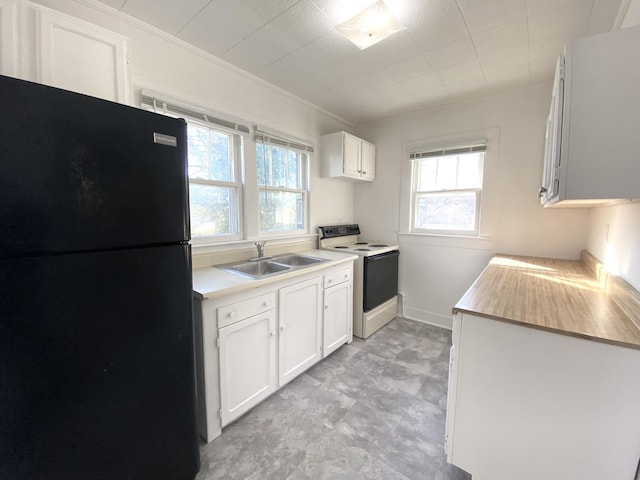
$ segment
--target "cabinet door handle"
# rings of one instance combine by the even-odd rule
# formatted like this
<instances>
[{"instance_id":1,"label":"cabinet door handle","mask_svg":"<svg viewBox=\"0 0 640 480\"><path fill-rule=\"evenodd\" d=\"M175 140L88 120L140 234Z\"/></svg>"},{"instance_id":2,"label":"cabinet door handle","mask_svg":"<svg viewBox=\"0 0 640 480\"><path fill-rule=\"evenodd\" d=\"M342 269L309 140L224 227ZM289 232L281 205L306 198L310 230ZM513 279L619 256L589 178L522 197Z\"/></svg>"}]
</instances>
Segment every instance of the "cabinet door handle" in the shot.
<instances>
[{"instance_id":1,"label":"cabinet door handle","mask_svg":"<svg viewBox=\"0 0 640 480\"><path fill-rule=\"evenodd\" d=\"M281 325L280 327L280 331L284 331L285 329L285 325Z\"/></svg>"},{"instance_id":2,"label":"cabinet door handle","mask_svg":"<svg viewBox=\"0 0 640 480\"><path fill-rule=\"evenodd\" d=\"M325 310L328 309L328 305L325 305L324 309L325 307Z\"/></svg>"},{"instance_id":3,"label":"cabinet door handle","mask_svg":"<svg viewBox=\"0 0 640 480\"><path fill-rule=\"evenodd\" d=\"M362 171L362 174L366 174L367 172L366 171Z\"/></svg>"},{"instance_id":4,"label":"cabinet door handle","mask_svg":"<svg viewBox=\"0 0 640 480\"><path fill-rule=\"evenodd\" d=\"M330 279L326 282L329 284L333 283L332 282L332 280Z\"/></svg>"},{"instance_id":5,"label":"cabinet door handle","mask_svg":"<svg viewBox=\"0 0 640 480\"><path fill-rule=\"evenodd\" d=\"M274 337L276 333L275 330L270 332L270 336Z\"/></svg>"}]
</instances>

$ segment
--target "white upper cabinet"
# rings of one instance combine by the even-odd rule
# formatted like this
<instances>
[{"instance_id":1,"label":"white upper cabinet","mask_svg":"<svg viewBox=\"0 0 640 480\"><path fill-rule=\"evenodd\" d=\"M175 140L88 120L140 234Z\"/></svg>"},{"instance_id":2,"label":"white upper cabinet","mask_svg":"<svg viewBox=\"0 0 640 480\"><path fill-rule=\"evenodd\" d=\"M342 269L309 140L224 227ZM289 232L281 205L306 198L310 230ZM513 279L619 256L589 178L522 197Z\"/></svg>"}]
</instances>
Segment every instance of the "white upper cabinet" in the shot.
<instances>
[{"instance_id":1,"label":"white upper cabinet","mask_svg":"<svg viewBox=\"0 0 640 480\"><path fill-rule=\"evenodd\" d=\"M551 109L547 126L545 161L542 184L539 195L544 206L593 206L618 200L640 198L640 163L638 159L638 126L640 122L640 57L637 51L640 40L640 26L577 40L567 45L565 54L559 60L555 79Z\"/></svg>"},{"instance_id":2,"label":"white upper cabinet","mask_svg":"<svg viewBox=\"0 0 640 480\"><path fill-rule=\"evenodd\" d=\"M37 9L36 46L37 81L45 84L125 104L131 104L131 93L127 60L127 39L105 29L48 9Z\"/></svg>"},{"instance_id":3,"label":"white upper cabinet","mask_svg":"<svg viewBox=\"0 0 640 480\"><path fill-rule=\"evenodd\" d=\"M348 133L343 131L322 136L320 145L321 173L322 177L340 177L360 181L373 181L375 177L375 145Z\"/></svg>"}]
</instances>

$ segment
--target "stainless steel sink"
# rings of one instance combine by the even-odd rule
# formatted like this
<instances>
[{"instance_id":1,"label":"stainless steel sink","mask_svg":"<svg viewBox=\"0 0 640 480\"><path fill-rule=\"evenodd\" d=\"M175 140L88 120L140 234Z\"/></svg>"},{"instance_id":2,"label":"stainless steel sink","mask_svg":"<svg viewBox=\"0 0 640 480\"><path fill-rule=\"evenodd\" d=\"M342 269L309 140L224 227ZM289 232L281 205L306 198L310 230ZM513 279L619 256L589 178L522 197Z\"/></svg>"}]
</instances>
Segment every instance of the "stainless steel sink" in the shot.
<instances>
[{"instance_id":1,"label":"stainless steel sink","mask_svg":"<svg viewBox=\"0 0 640 480\"><path fill-rule=\"evenodd\" d=\"M254 279L261 279L303 268L319 263L327 261L326 259L318 258L304 255L292 254L285 254L275 257L270 257L260 260L255 260L232 264L218 265L216 267L225 271Z\"/></svg>"},{"instance_id":2,"label":"stainless steel sink","mask_svg":"<svg viewBox=\"0 0 640 480\"><path fill-rule=\"evenodd\" d=\"M251 278L263 278L275 274L290 270L290 266L274 263L269 261L263 260L264 261L246 262L232 265L218 266L223 270L247 276Z\"/></svg>"},{"instance_id":3,"label":"stainless steel sink","mask_svg":"<svg viewBox=\"0 0 640 480\"><path fill-rule=\"evenodd\" d=\"M272 261L280 264L297 267L300 266L305 266L323 262L328 260L315 257L305 256L307 255L290 254L279 256L274 257Z\"/></svg>"}]
</instances>

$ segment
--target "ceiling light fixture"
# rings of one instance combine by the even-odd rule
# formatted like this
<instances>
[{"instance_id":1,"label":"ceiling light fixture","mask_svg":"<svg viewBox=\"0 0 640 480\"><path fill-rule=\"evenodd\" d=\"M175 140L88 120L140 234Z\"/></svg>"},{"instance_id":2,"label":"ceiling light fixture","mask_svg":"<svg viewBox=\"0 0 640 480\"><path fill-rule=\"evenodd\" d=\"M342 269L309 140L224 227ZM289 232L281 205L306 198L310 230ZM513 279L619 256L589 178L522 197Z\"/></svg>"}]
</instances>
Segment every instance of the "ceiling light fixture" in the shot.
<instances>
[{"instance_id":1,"label":"ceiling light fixture","mask_svg":"<svg viewBox=\"0 0 640 480\"><path fill-rule=\"evenodd\" d=\"M383 0L379 0L361 12L335 28L341 33L361 50L365 49L385 39L395 33L405 28L391 12L385 4Z\"/></svg>"}]
</instances>

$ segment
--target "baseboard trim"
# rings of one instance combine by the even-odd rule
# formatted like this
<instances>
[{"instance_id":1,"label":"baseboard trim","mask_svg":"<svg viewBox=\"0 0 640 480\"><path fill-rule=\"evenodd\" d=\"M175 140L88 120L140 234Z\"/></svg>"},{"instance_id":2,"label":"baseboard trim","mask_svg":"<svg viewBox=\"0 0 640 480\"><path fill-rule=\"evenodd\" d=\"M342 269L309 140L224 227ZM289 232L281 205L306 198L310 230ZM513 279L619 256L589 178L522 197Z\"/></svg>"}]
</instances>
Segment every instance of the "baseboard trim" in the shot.
<instances>
[{"instance_id":1,"label":"baseboard trim","mask_svg":"<svg viewBox=\"0 0 640 480\"><path fill-rule=\"evenodd\" d=\"M452 330L452 316L448 316L432 312L422 310L411 307L405 305L401 317L409 319L451 330Z\"/></svg>"}]
</instances>

